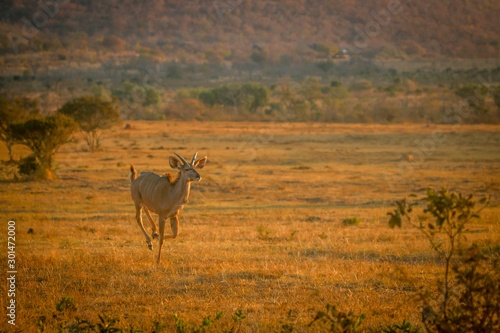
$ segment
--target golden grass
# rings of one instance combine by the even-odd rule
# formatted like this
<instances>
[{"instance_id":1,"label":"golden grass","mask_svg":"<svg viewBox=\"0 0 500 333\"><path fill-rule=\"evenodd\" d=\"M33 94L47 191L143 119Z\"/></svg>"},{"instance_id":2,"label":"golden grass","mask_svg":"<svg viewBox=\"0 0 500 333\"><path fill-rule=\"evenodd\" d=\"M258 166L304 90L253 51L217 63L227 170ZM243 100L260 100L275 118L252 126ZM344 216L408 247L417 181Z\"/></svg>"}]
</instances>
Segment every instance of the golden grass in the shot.
<instances>
[{"instance_id":1,"label":"golden grass","mask_svg":"<svg viewBox=\"0 0 500 333\"><path fill-rule=\"evenodd\" d=\"M163 321L171 332L174 328L173 313L191 324L200 323L202 318L223 311L220 327L230 327L232 312L242 309L247 316L242 325L244 331L272 331L291 320L299 331L305 331L317 311L330 302L343 310L368 314L363 326L374 329L406 319L418 326L420 317L416 293L420 287L432 285L443 271L442 263L436 260L425 239L415 230L407 226L400 231L388 228L386 214L393 201L412 193L422 194L426 186L443 187L460 192L492 195L492 204L472 226L466 241L488 245L500 243L500 229L498 213L500 135L498 126L348 125L301 124L133 122L134 130L116 129L106 135L102 151L92 154L84 151L82 142L65 145L57 155L59 182L2 182L0 195L2 224L11 219L17 222L18 302L17 329L33 331L39 317L46 317L48 331L79 318L96 322L98 314L105 313L119 318L121 327L133 325L148 331L154 319ZM135 210L129 194L128 165L132 162L139 171L169 172L168 157L175 151L189 158L196 151L209 157L209 163L202 171L203 182L193 185L190 202L181 214L181 235L164 245L162 265L155 265L156 248L151 254L134 219ZM418 147L437 130L444 138L421 158ZM66 295L72 296L78 304L78 310L58 313L54 306ZM415 157L410 170L400 157L409 153ZM355 226L343 226L342 220L356 217L362 222ZM2 306L6 306L6 284L1 284ZM2 314L0 327L9 329L5 318ZM6 149L1 147L0 158L6 159ZM2 272L7 272L5 259L0 264ZM2 235L2 247L6 253L6 237ZM286 318L290 309L294 317Z\"/></svg>"}]
</instances>

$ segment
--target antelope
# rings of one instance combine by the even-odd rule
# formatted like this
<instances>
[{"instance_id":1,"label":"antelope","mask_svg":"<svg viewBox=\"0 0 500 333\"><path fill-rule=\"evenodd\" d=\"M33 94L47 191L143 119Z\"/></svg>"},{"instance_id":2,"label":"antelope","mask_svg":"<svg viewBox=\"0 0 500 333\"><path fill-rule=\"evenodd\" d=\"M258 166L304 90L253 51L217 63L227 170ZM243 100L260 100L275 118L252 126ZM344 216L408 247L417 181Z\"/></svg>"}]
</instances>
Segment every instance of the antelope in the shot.
<instances>
[{"instance_id":1,"label":"antelope","mask_svg":"<svg viewBox=\"0 0 500 333\"><path fill-rule=\"evenodd\" d=\"M169 156L169 163L172 168L180 170L177 176L174 180L169 172L162 176L149 172L142 173L137 178L137 172L132 164L130 168L131 196L136 208L136 219L139 226L144 234L149 249L153 250L151 240L159 237L159 247L157 259L157 263L160 263L162 246L165 238L176 238L179 233L179 220L178 215L188 201L190 190L191 182L195 181L199 182L201 177L197 170L203 168L208 160L206 156L196 161L197 152L189 163L181 156L175 153L177 157ZM151 238L147 233L143 225L141 211L143 209L152 227L152 233ZM156 226L151 216L150 211L159 215L159 235ZM172 234L165 234L165 223L167 218L169 218L172 231Z\"/></svg>"}]
</instances>

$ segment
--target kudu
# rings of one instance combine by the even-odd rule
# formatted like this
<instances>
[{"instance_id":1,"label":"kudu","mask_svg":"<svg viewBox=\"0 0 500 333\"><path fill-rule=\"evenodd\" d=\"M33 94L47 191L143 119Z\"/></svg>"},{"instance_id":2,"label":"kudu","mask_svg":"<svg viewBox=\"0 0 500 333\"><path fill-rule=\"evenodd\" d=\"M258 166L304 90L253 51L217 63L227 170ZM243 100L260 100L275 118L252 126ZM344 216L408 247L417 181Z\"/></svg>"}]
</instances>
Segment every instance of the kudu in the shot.
<instances>
[{"instance_id":1,"label":"kudu","mask_svg":"<svg viewBox=\"0 0 500 333\"><path fill-rule=\"evenodd\" d=\"M145 236L149 249L152 250L152 246L151 239L159 236L159 248L158 252L157 263L160 263L162 245L165 238L176 238L179 232L179 222L178 215L188 200L191 182L201 180L201 176L196 169L202 169L207 161L206 156L196 161L197 152L195 153L190 164L181 156L176 153L174 154L178 157L170 156L169 161L171 167L180 171L175 179L172 179L172 175L168 173L162 176L149 172L142 173L137 178L137 172L132 164L130 169L131 195L134 202L136 210L136 220ZM143 226L141 212L143 208L152 227L152 236L150 237ZM172 230L172 234L164 235L166 218L169 218ZM150 211L159 215L159 234L158 236L156 225L151 216Z\"/></svg>"}]
</instances>

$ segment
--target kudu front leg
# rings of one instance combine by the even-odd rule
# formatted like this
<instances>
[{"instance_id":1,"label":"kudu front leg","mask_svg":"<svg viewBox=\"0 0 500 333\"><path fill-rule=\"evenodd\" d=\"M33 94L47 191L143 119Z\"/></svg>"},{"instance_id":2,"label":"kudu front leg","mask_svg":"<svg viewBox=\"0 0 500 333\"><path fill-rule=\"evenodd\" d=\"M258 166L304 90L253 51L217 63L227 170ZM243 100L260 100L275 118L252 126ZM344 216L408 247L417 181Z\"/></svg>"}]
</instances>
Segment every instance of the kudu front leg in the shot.
<instances>
[{"instance_id":1,"label":"kudu front leg","mask_svg":"<svg viewBox=\"0 0 500 333\"><path fill-rule=\"evenodd\" d=\"M161 257L161 253L163 242L165 237L164 236L165 226L166 218L162 216L159 216L159 230L160 234L159 243L159 247L157 260L157 264L161 263L160 262Z\"/></svg>"}]
</instances>

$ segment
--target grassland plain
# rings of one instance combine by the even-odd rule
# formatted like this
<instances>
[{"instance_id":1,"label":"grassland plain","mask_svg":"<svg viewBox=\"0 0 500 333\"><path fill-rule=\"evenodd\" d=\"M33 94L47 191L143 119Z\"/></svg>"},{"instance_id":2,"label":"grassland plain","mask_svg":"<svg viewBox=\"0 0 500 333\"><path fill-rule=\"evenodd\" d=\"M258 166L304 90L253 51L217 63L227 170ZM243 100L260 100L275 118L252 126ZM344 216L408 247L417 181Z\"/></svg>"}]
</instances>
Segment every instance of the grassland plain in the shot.
<instances>
[{"instance_id":1,"label":"grassland plain","mask_svg":"<svg viewBox=\"0 0 500 333\"><path fill-rule=\"evenodd\" d=\"M428 186L492 197L492 203L466 234L467 241L489 246L500 243L499 203L500 127L483 125L444 126L408 125L369 125L196 122L132 122L133 130L114 129L106 134L102 151L90 154L82 141L66 144L56 156L59 180L50 182L12 182L4 179L0 184L0 206L2 259L0 265L3 282L6 274L6 221L15 220L17 228L16 247L18 271L16 328L10 327L3 312L0 318L0 331L36 331L40 317L48 331L67 326L78 318L96 322L100 313L119 318L121 327L136 326L148 332L154 319L163 322L169 331L175 330L173 314L193 325L221 310L224 314L214 330L232 326L231 314L241 308L246 315L241 328L246 332L279 330L283 323L291 323L300 331L316 331L318 327L308 327L316 312L330 302L342 310L368 315L363 326L373 331L405 319L418 326L420 319L417 292L422 286L432 286L443 270L442 263L436 260L426 240L409 225L395 231L388 227L386 214L394 200L415 193L422 195ZM203 180L193 185L190 201L181 214L181 235L163 245L163 263L157 266L134 219L135 210L129 193L128 165L132 162L139 171L169 172L168 158L174 151L190 158L196 150L210 161L201 172ZM74 297L78 310L58 312L56 306L64 295ZM7 304L7 283L1 282L0 288L3 310ZM348 227L341 221L356 217L362 222ZM0 159L7 159L6 147L1 146ZM408 162L402 157L411 153L414 161ZM16 153L27 154L19 145Z\"/></svg>"}]
</instances>

